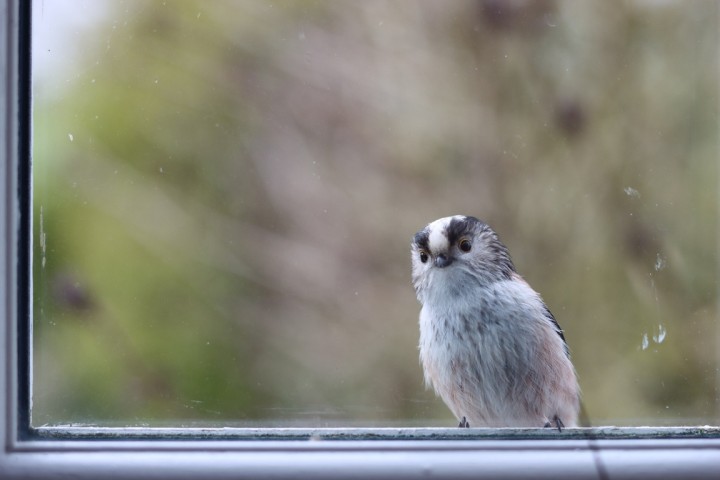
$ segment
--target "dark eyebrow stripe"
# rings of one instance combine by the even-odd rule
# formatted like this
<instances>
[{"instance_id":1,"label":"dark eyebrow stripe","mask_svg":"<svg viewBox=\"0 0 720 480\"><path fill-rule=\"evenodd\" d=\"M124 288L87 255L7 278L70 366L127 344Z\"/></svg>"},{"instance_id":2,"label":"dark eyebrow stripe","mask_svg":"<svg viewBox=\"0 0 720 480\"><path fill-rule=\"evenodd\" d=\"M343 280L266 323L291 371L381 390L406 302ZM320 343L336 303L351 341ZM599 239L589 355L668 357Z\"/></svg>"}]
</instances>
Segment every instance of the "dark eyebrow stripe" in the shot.
<instances>
[{"instance_id":1,"label":"dark eyebrow stripe","mask_svg":"<svg viewBox=\"0 0 720 480\"><path fill-rule=\"evenodd\" d=\"M414 243L419 247L423 249L428 250L429 237L429 233L426 228L415 234L414 239Z\"/></svg>"},{"instance_id":2,"label":"dark eyebrow stripe","mask_svg":"<svg viewBox=\"0 0 720 480\"><path fill-rule=\"evenodd\" d=\"M462 219L453 218L450 222L446 228L446 233L448 241L451 245L455 244L460 237L468 233L471 229L471 225L478 222L477 218L471 217L466 217Z\"/></svg>"}]
</instances>

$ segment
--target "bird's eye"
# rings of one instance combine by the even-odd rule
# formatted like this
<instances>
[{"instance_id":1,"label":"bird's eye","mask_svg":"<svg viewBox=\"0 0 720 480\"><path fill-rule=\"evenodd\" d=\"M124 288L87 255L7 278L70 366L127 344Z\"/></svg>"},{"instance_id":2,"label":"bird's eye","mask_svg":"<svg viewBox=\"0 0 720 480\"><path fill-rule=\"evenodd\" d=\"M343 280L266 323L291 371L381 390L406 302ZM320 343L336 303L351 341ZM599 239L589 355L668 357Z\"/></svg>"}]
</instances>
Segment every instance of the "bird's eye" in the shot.
<instances>
[{"instance_id":1,"label":"bird's eye","mask_svg":"<svg viewBox=\"0 0 720 480\"><path fill-rule=\"evenodd\" d=\"M459 243L459 248L464 252L468 252L471 250L472 246L471 242L467 239L462 239Z\"/></svg>"},{"instance_id":2,"label":"bird's eye","mask_svg":"<svg viewBox=\"0 0 720 480\"><path fill-rule=\"evenodd\" d=\"M429 258L427 253L423 251L421 251L419 256L420 260L422 263L426 263L428 259Z\"/></svg>"}]
</instances>

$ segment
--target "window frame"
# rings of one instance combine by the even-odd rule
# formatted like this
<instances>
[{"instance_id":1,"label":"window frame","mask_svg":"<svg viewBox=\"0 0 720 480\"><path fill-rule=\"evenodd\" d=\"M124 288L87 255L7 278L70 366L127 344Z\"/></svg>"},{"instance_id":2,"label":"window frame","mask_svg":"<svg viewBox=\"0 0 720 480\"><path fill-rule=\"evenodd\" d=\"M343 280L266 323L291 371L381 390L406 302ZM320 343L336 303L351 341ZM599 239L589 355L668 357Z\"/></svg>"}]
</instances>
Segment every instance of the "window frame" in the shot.
<instances>
[{"instance_id":1,"label":"window frame","mask_svg":"<svg viewBox=\"0 0 720 480\"><path fill-rule=\"evenodd\" d=\"M150 475L156 478L252 478L256 477L333 478L365 477L369 478L429 476L455 478L676 478L681 477L714 478L720 469L720 427L625 428L571 429L562 434L547 430L407 428L365 429L361 428L335 429L151 428L31 427L31 341L32 337L31 294L32 209L31 164L31 63L30 52L31 16L29 0L0 0L0 21L6 34L0 36L0 77L3 81L0 139L5 151L0 163L0 198L4 202L0 212L0 308L4 314L0 322L0 344L4 346L0 359L0 452L0 479L73 478L133 478Z\"/></svg>"}]
</instances>

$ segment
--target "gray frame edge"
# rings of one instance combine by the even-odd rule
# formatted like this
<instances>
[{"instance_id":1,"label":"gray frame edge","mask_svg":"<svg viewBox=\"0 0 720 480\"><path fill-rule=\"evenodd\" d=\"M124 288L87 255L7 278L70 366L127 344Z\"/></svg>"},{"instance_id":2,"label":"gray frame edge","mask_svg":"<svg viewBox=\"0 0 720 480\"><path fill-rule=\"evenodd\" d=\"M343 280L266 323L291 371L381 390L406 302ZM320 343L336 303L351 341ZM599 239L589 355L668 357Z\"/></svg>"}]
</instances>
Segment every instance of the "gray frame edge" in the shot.
<instances>
[{"instance_id":1,"label":"gray frame edge","mask_svg":"<svg viewBox=\"0 0 720 480\"><path fill-rule=\"evenodd\" d=\"M17 229L16 222L18 209L16 189L18 151L19 129L18 115L19 101L17 79L19 28L16 20L19 6L18 1L2 0L0 7L0 21L2 25L0 37L0 65L3 90L1 100L0 141L2 145L3 157L0 164L0 198L4 202L0 211L0 226L2 230L0 256L0 311L4 315L0 324L0 344L4 347L0 359L0 381L3 386L3 393L0 397L2 440L5 452L12 447L16 439L15 434L18 430L16 396L18 389L16 373L17 346L15 342L17 321L15 303L15 268Z\"/></svg>"}]
</instances>

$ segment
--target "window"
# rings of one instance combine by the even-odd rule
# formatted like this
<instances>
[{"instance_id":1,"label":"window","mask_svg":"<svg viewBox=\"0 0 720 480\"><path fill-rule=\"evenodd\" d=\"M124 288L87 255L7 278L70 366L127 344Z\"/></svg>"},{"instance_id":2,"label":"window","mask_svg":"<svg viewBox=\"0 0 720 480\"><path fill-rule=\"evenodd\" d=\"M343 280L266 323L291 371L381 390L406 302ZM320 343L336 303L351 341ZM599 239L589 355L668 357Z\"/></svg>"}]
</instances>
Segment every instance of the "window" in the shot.
<instances>
[{"instance_id":1,"label":"window","mask_svg":"<svg viewBox=\"0 0 720 480\"><path fill-rule=\"evenodd\" d=\"M9 34L2 37L4 89L3 229L4 381L2 478L43 478L54 475L134 477L156 468L159 476L252 477L260 474L366 476L501 476L524 472L563 476L711 476L720 461L717 386L717 110L717 5L708 3L498 2L326 2L277 4L266 2L68 2L6 2L0 14ZM565 329L593 422L597 430L457 430L443 404L423 389L417 358L417 307L409 280L408 246L411 235L425 223L459 208L487 219L507 241L520 271L543 295ZM46 36L79 9L91 21L49 41ZM34 15L33 137L30 144L30 14Z\"/></svg>"}]
</instances>

